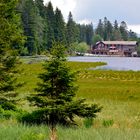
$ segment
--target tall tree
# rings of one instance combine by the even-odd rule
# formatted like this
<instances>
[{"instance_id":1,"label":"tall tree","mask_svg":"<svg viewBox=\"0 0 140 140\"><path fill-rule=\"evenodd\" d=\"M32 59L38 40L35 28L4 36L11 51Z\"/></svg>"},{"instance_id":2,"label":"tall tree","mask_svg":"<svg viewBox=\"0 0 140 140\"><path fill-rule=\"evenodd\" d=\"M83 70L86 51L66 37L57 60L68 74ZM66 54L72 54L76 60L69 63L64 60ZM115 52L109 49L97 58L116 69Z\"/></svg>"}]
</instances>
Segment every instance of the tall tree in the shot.
<instances>
[{"instance_id":1,"label":"tall tree","mask_svg":"<svg viewBox=\"0 0 140 140\"><path fill-rule=\"evenodd\" d=\"M54 37L56 42L63 42L61 43L66 44L66 28L62 13L61 12L58 8L56 8L55 13L54 29Z\"/></svg>"},{"instance_id":2,"label":"tall tree","mask_svg":"<svg viewBox=\"0 0 140 140\"><path fill-rule=\"evenodd\" d=\"M46 6L46 10L47 14L46 14L48 26L47 35L47 40L48 38L47 43L47 49L50 49L52 46L54 39L55 41L54 34L54 28L55 24L54 26L55 21L54 10L53 11L53 6L51 2L49 2Z\"/></svg>"},{"instance_id":3,"label":"tall tree","mask_svg":"<svg viewBox=\"0 0 140 140\"><path fill-rule=\"evenodd\" d=\"M107 31L108 21L107 17L104 17L103 25L104 31L104 36L103 37L105 41L108 40L108 32Z\"/></svg>"},{"instance_id":4,"label":"tall tree","mask_svg":"<svg viewBox=\"0 0 140 140\"><path fill-rule=\"evenodd\" d=\"M41 17L45 18L46 16L46 14L45 7L43 3L44 3L44 0L35 0L35 3L39 10L39 13Z\"/></svg>"},{"instance_id":5,"label":"tall tree","mask_svg":"<svg viewBox=\"0 0 140 140\"><path fill-rule=\"evenodd\" d=\"M94 31L93 32L93 27L92 23L88 25L86 25L86 42L89 46L90 45L92 44L92 39Z\"/></svg>"},{"instance_id":6,"label":"tall tree","mask_svg":"<svg viewBox=\"0 0 140 140\"><path fill-rule=\"evenodd\" d=\"M79 29L79 42L86 42L86 25L85 24L79 25L81 24L78 25Z\"/></svg>"},{"instance_id":7,"label":"tall tree","mask_svg":"<svg viewBox=\"0 0 140 140\"><path fill-rule=\"evenodd\" d=\"M34 48L34 37L33 30L31 24L32 26L31 22L32 24L30 16L31 11L34 6L33 7L33 2L32 0L28 1L30 0L23 0L18 1L21 3L18 5L18 10L21 14L23 28L24 30L24 34L27 38L25 44L25 48L29 49L28 50L28 52L31 56L32 54L33 53L35 49ZM32 19L33 21L33 18Z\"/></svg>"},{"instance_id":8,"label":"tall tree","mask_svg":"<svg viewBox=\"0 0 140 140\"><path fill-rule=\"evenodd\" d=\"M120 29L119 28L117 20L115 20L114 25L114 29L116 30Z\"/></svg>"},{"instance_id":9,"label":"tall tree","mask_svg":"<svg viewBox=\"0 0 140 140\"><path fill-rule=\"evenodd\" d=\"M18 9L21 14L23 27L24 29L24 34L27 38L25 45L26 48L28 49L29 55L38 54L40 50L44 49L43 48L43 45L44 41L43 43L44 26L43 22L44 22L42 18L39 14L39 10L37 6L36 6L34 1L32 0L21 0Z\"/></svg>"},{"instance_id":10,"label":"tall tree","mask_svg":"<svg viewBox=\"0 0 140 140\"><path fill-rule=\"evenodd\" d=\"M97 34L101 36L103 39L104 33L104 29L102 20L100 19L96 29L96 34Z\"/></svg>"},{"instance_id":11,"label":"tall tree","mask_svg":"<svg viewBox=\"0 0 140 140\"><path fill-rule=\"evenodd\" d=\"M48 28L48 23L47 12L46 8L44 4L44 0L35 0L35 4L37 8L36 11L38 12L36 13L38 18L37 17L38 21L35 23L39 23L37 24L38 26L37 25L38 29L37 27L38 30L38 34L39 44L40 44L38 48L39 48L38 50L40 53L46 50L47 49L48 35L47 36Z\"/></svg>"},{"instance_id":12,"label":"tall tree","mask_svg":"<svg viewBox=\"0 0 140 140\"><path fill-rule=\"evenodd\" d=\"M113 27L110 21L107 21L106 32L107 32L107 36L106 40L112 40Z\"/></svg>"},{"instance_id":13,"label":"tall tree","mask_svg":"<svg viewBox=\"0 0 140 140\"><path fill-rule=\"evenodd\" d=\"M8 1L2 0L0 3L0 10L1 8L0 17L0 59L0 105L2 106L5 104L12 104L12 97L14 97L16 96L15 91L16 88L21 85L17 82L17 77L18 71L17 64L18 66L19 62L17 58L17 52L15 48L14 49L15 45L19 45L20 46L23 42L23 36L20 24L20 19L18 14L16 14L16 10L15 9L17 5L17 0ZM8 108L11 109L13 108Z\"/></svg>"},{"instance_id":14,"label":"tall tree","mask_svg":"<svg viewBox=\"0 0 140 140\"><path fill-rule=\"evenodd\" d=\"M119 26L117 20L115 20L114 23L113 31L112 36L112 40L113 40L116 41L114 40L118 41L122 40L121 35L121 31L120 33Z\"/></svg>"},{"instance_id":15,"label":"tall tree","mask_svg":"<svg viewBox=\"0 0 140 140\"><path fill-rule=\"evenodd\" d=\"M73 43L78 41L79 39L79 30L78 25L76 25L75 21L73 19L72 13L70 12L68 17L67 28L67 34L66 32L67 38L67 43L69 48Z\"/></svg>"},{"instance_id":16,"label":"tall tree","mask_svg":"<svg viewBox=\"0 0 140 140\"><path fill-rule=\"evenodd\" d=\"M120 29L121 35L123 40L127 41L128 39L128 35L127 26L126 22L122 21L120 25Z\"/></svg>"},{"instance_id":17,"label":"tall tree","mask_svg":"<svg viewBox=\"0 0 140 140\"><path fill-rule=\"evenodd\" d=\"M95 104L90 105L85 103L83 99L75 99L75 93L77 89L74 83L75 79L75 75L67 65L66 62L64 47L59 43L56 43L52 49L51 50L51 55L48 60L44 65L44 73L40 75L42 82L38 84L38 88L36 89L37 93L32 96L34 97L30 97L30 101L33 101L35 106L37 106L37 110L32 114L36 113L38 117L38 121L40 121L49 125L52 133L51 137L52 135L53 138L56 129L56 125L59 123L61 124L65 124L74 123L74 118L75 116L84 117L89 117L93 118L96 117L96 112L100 112L101 108ZM55 140L55 138L51 139Z\"/></svg>"}]
</instances>

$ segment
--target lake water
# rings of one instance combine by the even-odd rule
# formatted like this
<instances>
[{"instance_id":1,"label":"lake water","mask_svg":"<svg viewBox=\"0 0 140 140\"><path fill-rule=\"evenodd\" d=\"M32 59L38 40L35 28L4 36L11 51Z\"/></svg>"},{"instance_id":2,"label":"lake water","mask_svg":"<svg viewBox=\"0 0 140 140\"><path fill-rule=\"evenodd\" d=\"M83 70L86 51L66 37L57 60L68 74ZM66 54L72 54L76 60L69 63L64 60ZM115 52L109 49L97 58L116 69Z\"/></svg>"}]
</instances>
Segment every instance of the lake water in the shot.
<instances>
[{"instance_id":1,"label":"lake water","mask_svg":"<svg viewBox=\"0 0 140 140\"><path fill-rule=\"evenodd\" d=\"M140 71L140 58L138 57L71 57L70 56L69 61L73 61L88 62L106 62L107 64L108 65L97 67L96 69L114 70L127 70Z\"/></svg>"}]
</instances>

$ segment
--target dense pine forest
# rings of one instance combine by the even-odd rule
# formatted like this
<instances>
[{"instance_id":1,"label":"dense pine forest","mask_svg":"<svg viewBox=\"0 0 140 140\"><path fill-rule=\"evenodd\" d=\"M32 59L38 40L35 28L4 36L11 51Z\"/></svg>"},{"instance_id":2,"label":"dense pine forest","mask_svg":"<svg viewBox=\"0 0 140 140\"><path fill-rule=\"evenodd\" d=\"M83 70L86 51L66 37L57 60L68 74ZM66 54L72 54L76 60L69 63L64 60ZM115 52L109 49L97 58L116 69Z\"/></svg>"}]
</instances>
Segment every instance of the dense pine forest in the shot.
<instances>
[{"instance_id":1,"label":"dense pine forest","mask_svg":"<svg viewBox=\"0 0 140 140\"><path fill-rule=\"evenodd\" d=\"M43 0L20 0L17 6L16 10L18 14L20 14L21 19L20 20L23 32L25 37L25 41L24 46L20 47L20 55L31 55L42 54L47 50L48 50L52 47L52 43L55 41L56 42L60 42L68 48L69 53L71 53L77 49L77 50L82 46L88 47L92 44L94 44L98 41L103 40L107 41L108 40L138 40L137 34L132 31L128 31L127 27L127 23L123 21L119 24L116 19L112 24L105 16L104 20L100 19L96 28L94 28L92 23L88 24L79 24L74 21L72 13L70 12L68 16L68 20L66 23L63 17L63 15L60 9L56 8L57 9L54 9L52 3L50 2L44 5L44 4Z\"/></svg>"}]
</instances>

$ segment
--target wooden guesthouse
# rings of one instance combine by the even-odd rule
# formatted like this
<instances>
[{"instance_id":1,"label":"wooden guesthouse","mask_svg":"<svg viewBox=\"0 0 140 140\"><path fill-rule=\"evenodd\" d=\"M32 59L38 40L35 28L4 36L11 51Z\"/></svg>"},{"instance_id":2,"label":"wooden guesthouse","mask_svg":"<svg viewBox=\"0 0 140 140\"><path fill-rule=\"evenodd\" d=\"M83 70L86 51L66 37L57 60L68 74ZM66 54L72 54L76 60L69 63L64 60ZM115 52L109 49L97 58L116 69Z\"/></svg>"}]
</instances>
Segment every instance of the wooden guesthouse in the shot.
<instances>
[{"instance_id":1,"label":"wooden guesthouse","mask_svg":"<svg viewBox=\"0 0 140 140\"><path fill-rule=\"evenodd\" d=\"M136 49L138 45L137 41L102 41L98 42L93 46L91 52L93 53L91 54L102 55L111 55L126 56L137 56L137 49Z\"/></svg>"}]
</instances>

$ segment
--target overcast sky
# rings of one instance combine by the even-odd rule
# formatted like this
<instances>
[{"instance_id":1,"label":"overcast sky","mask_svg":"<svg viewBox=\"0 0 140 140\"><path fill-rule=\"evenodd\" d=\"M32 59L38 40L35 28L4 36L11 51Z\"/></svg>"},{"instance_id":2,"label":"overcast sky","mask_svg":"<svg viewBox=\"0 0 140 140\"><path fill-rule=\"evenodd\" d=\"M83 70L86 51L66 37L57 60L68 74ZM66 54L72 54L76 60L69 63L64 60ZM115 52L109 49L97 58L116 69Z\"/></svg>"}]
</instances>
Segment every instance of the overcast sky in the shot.
<instances>
[{"instance_id":1,"label":"overcast sky","mask_svg":"<svg viewBox=\"0 0 140 140\"><path fill-rule=\"evenodd\" d=\"M56 5L62 12L64 16L65 20L67 20L68 15L69 11L71 11L76 22L85 23L91 23L92 21L94 28L97 24L99 19L104 19L102 18L106 17L113 23L115 19L120 23L121 21L125 21L127 23L129 30L130 28L134 31L140 34L140 0L52 0L51 1L55 9ZM46 3L51 0L49 0L44 0L44 3Z\"/></svg>"}]
</instances>

